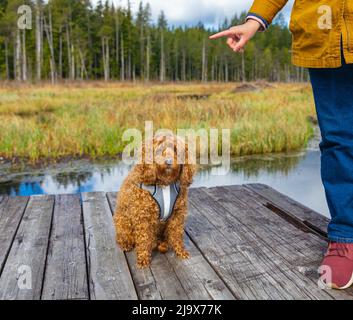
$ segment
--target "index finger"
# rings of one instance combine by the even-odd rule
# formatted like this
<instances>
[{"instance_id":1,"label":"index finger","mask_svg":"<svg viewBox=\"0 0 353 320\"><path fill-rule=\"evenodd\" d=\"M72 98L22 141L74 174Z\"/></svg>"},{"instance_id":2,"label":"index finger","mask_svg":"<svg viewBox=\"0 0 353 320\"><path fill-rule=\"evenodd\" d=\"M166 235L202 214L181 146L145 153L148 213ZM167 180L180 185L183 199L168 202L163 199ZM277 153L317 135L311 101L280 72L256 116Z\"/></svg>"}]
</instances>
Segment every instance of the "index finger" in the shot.
<instances>
[{"instance_id":1,"label":"index finger","mask_svg":"<svg viewBox=\"0 0 353 320\"><path fill-rule=\"evenodd\" d=\"M216 39L224 37L227 37L233 35L233 31L229 30L225 30L223 31L210 36L209 39Z\"/></svg>"}]
</instances>

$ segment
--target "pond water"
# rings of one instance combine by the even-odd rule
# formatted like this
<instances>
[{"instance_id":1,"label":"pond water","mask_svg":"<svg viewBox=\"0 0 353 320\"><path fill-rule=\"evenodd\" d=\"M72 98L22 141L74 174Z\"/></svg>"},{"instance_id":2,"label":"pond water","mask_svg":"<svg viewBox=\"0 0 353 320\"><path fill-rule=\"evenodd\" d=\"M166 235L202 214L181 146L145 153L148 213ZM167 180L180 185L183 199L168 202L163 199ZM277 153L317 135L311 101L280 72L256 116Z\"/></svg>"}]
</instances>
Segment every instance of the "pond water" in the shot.
<instances>
[{"instance_id":1,"label":"pond water","mask_svg":"<svg viewBox=\"0 0 353 320\"><path fill-rule=\"evenodd\" d=\"M329 216L320 176L319 131L318 130L306 149L296 153L274 154L233 158L230 172L223 176L215 176L211 174L211 168L202 168L194 179L193 187L203 186L208 187L249 183L263 183L268 185L324 215ZM120 161L104 161L94 162L87 160L77 160L39 168L32 167L17 169L8 164L0 164L0 194L19 195L52 194L75 193L95 191L117 191L131 168Z\"/></svg>"}]
</instances>

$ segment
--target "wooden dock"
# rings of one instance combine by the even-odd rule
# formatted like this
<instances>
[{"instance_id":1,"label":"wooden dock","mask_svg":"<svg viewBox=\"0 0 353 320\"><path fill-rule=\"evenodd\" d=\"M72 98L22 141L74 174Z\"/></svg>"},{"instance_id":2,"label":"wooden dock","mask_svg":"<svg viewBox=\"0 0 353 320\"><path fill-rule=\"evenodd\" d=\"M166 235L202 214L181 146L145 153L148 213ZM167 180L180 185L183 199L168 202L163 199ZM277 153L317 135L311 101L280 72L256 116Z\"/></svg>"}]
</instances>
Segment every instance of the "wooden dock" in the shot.
<instances>
[{"instance_id":1,"label":"wooden dock","mask_svg":"<svg viewBox=\"0 0 353 320\"><path fill-rule=\"evenodd\" d=\"M154 253L151 267L143 270L136 269L134 252L125 254L115 244L112 220L116 193L89 193L74 195L16 197L0 196L0 299L140 299L144 300L173 299L353 299L353 290L339 291L320 289L317 284L317 270L327 245L325 230L329 220L265 185L253 184L240 186L191 189L188 220L186 230L186 242L192 258L185 261L178 260L171 251L165 255Z\"/></svg>"}]
</instances>

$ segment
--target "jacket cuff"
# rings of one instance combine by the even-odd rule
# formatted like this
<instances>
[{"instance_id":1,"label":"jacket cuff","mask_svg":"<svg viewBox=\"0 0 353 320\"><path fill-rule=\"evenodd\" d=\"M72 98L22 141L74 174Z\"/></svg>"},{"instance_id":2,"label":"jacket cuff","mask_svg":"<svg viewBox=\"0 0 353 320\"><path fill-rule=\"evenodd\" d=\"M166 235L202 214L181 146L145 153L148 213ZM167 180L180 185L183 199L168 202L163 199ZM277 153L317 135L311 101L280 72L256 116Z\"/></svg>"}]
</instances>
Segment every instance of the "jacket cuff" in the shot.
<instances>
[{"instance_id":1,"label":"jacket cuff","mask_svg":"<svg viewBox=\"0 0 353 320\"><path fill-rule=\"evenodd\" d=\"M259 17L260 17L266 21L268 25L270 25L277 14L285 5L288 1L289 0L254 0L253 4L249 11L249 14L254 14Z\"/></svg>"},{"instance_id":2,"label":"jacket cuff","mask_svg":"<svg viewBox=\"0 0 353 320\"><path fill-rule=\"evenodd\" d=\"M260 31L264 31L268 28L269 24L264 18L254 13L249 12L246 18L246 21L250 20L254 20L260 23L261 26Z\"/></svg>"}]
</instances>

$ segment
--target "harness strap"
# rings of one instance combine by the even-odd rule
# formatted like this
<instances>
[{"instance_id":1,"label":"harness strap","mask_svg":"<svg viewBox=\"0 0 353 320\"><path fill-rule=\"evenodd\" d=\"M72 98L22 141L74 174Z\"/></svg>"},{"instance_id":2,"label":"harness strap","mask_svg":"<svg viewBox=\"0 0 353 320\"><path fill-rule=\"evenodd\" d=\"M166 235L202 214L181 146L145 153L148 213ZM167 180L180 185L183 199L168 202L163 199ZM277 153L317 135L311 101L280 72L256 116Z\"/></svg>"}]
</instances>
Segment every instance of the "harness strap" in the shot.
<instances>
[{"instance_id":1,"label":"harness strap","mask_svg":"<svg viewBox=\"0 0 353 320\"><path fill-rule=\"evenodd\" d=\"M157 204L159 208L159 216L162 221L167 221L172 214L175 204L180 192L180 186L179 182L177 182L167 186L150 185L140 184L140 188L144 190L148 191Z\"/></svg>"}]
</instances>

